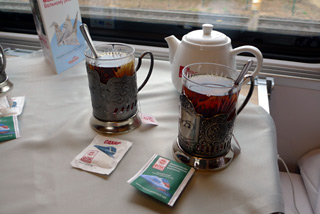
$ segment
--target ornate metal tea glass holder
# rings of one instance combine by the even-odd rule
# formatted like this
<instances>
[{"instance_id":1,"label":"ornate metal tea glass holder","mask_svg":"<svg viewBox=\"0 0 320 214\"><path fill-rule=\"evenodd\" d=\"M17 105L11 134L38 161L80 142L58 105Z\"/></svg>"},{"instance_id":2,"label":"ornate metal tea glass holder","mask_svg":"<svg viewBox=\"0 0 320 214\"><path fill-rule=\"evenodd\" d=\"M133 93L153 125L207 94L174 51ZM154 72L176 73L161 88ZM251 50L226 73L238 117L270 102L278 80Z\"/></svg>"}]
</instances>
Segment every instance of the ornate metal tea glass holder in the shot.
<instances>
[{"instance_id":1,"label":"ornate metal tea glass holder","mask_svg":"<svg viewBox=\"0 0 320 214\"><path fill-rule=\"evenodd\" d=\"M173 152L174 158L197 169L204 170L220 170L226 168L231 162L234 156L231 146L231 142L233 127L235 119L228 121L226 114L215 115L214 117L207 119L196 113L192 104L185 95L180 95L181 113L181 117L179 123L179 135L173 145Z\"/></svg>"},{"instance_id":2,"label":"ornate metal tea glass holder","mask_svg":"<svg viewBox=\"0 0 320 214\"><path fill-rule=\"evenodd\" d=\"M93 113L90 119L90 126L96 131L102 134L122 134L133 130L141 125L141 121L138 114L138 108L137 93L145 86L151 75L154 61L152 52L145 52L139 57L137 66L134 69L134 48L131 46L123 44L107 44L96 46L96 49L100 56L107 56L107 58L99 57L97 59L89 48L86 52L86 62ZM150 57L150 64L149 71L144 81L138 89L137 85L137 80L136 73L139 69L141 65L143 57L148 54Z\"/></svg>"},{"instance_id":3,"label":"ornate metal tea glass holder","mask_svg":"<svg viewBox=\"0 0 320 214\"><path fill-rule=\"evenodd\" d=\"M250 88L246 97L237 110L236 106L241 85L235 84L235 80L239 74L236 70L225 66L212 63L196 63L186 66L183 70L183 85L182 92L180 96L180 107L179 130L178 136L176 140L173 144L173 155L175 159L188 165L200 170L220 170L229 166L233 159L234 155L231 145L234 124L236 117L246 105L251 97L254 89L254 77L251 75L246 75L241 82L250 80Z\"/></svg>"},{"instance_id":4,"label":"ornate metal tea glass holder","mask_svg":"<svg viewBox=\"0 0 320 214\"><path fill-rule=\"evenodd\" d=\"M137 128L141 125L141 121L138 115L137 100L137 93L138 93L136 81L136 75L130 76L124 76L121 78L111 78L107 84L100 83L100 78L96 72L92 71L88 71L88 78L91 86L90 89L91 93L93 110L93 114L90 119L90 123L92 128L98 132L104 134L116 134L125 133Z\"/></svg>"},{"instance_id":5,"label":"ornate metal tea glass holder","mask_svg":"<svg viewBox=\"0 0 320 214\"><path fill-rule=\"evenodd\" d=\"M8 92L12 90L13 86L13 84L9 79L5 71L6 65L6 57L3 49L1 45L0 48L0 97L6 96Z\"/></svg>"}]
</instances>

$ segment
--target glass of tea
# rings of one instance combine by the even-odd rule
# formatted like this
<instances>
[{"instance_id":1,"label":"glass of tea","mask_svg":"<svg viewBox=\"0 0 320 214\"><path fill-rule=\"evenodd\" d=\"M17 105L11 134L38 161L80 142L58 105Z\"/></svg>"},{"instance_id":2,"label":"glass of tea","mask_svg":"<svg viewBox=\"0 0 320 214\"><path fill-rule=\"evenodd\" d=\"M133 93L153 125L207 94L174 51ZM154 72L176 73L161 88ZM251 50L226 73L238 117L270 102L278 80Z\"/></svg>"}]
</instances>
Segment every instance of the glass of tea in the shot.
<instances>
[{"instance_id":1,"label":"glass of tea","mask_svg":"<svg viewBox=\"0 0 320 214\"><path fill-rule=\"evenodd\" d=\"M254 89L254 77L250 75L246 75L239 85L234 84L240 72L227 66L211 63L195 63L185 67L182 72L182 89L180 97L180 107L179 132L177 140L174 144L173 149L175 158L198 169L221 169L229 165L234 155L231 146L231 141L233 134L233 128L236 117L246 105L250 98ZM247 82L247 78L251 83L249 91L245 99L239 107L237 107L239 93L243 82Z\"/></svg>"},{"instance_id":2,"label":"glass of tea","mask_svg":"<svg viewBox=\"0 0 320 214\"><path fill-rule=\"evenodd\" d=\"M98 55L97 59L89 48L85 53L89 87L93 112L90 121L91 127L98 132L105 134L118 134L128 132L140 126L141 121L138 115L137 94L145 85L149 79L151 75L153 67L153 54L150 52L143 52L139 58L137 66L135 68L135 48L129 45L116 43L118 44L104 44L95 46ZM137 79L136 74L140 67L142 62L142 58L147 55L150 55L150 64L149 71L145 79L141 85L137 88Z\"/></svg>"}]
</instances>

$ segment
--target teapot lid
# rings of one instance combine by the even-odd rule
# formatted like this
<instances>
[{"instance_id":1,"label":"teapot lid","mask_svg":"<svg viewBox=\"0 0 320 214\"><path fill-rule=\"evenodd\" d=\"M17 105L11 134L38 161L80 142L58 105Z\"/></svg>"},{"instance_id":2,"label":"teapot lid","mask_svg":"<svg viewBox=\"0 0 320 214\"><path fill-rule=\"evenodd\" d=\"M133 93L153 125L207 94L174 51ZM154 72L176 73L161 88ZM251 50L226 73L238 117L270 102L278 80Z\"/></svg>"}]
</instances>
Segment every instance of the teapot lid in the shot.
<instances>
[{"instance_id":1,"label":"teapot lid","mask_svg":"<svg viewBox=\"0 0 320 214\"><path fill-rule=\"evenodd\" d=\"M220 32L212 30L213 29L213 25L209 24L203 24L202 26L202 30L196 30L191 32L187 34L185 38L188 42L196 44L209 45L221 45L227 43L229 40L229 38L224 34Z\"/></svg>"}]
</instances>

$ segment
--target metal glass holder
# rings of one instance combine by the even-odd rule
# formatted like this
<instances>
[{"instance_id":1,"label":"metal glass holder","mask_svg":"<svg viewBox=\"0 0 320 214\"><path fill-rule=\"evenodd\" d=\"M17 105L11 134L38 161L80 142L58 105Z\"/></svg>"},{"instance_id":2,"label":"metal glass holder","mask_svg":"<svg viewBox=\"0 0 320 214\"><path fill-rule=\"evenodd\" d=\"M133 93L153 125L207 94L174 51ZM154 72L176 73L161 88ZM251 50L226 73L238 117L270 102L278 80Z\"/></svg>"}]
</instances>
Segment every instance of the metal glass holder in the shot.
<instances>
[{"instance_id":1,"label":"metal glass holder","mask_svg":"<svg viewBox=\"0 0 320 214\"><path fill-rule=\"evenodd\" d=\"M136 114L129 118L125 120L111 122L113 121L103 121L98 119L92 115L90 119L90 124L93 130L94 130L102 134L121 134L129 132L137 128L141 125L141 120L137 112Z\"/></svg>"},{"instance_id":2,"label":"metal glass holder","mask_svg":"<svg viewBox=\"0 0 320 214\"><path fill-rule=\"evenodd\" d=\"M8 78L7 76L6 79L2 82L0 84L0 96L6 95L11 89L12 91L13 85Z\"/></svg>"},{"instance_id":3,"label":"metal glass holder","mask_svg":"<svg viewBox=\"0 0 320 214\"><path fill-rule=\"evenodd\" d=\"M8 78L5 71L6 65L6 57L3 49L1 45L0 46L0 97L7 95L7 94L11 89L12 91L13 85Z\"/></svg>"},{"instance_id":4,"label":"metal glass holder","mask_svg":"<svg viewBox=\"0 0 320 214\"><path fill-rule=\"evenodd\" d=\"M208 158L198 157L190 154L186 152L180 147L178 137L177 139L173 144L173 155L175 159L179 162L181 162L190 166L198 170L206 170L210 171L221 170L227 167L232 162L234 155L232 148L226 153L225 154L218 157L212 158Z\"/></svg>"}]
</instances>

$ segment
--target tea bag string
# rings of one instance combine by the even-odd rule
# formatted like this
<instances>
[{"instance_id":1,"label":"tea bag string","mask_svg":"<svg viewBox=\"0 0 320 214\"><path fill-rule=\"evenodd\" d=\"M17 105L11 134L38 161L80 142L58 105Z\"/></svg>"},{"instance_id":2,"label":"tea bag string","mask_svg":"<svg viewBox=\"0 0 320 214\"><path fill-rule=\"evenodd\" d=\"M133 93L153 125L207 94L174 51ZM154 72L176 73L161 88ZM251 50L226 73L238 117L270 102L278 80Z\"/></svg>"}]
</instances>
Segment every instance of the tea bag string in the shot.
<instances>
[{"instance_id":1,"label":"tea bag string","mask_svg":"<svg viewBox=\"0 0 320 214\"><path fill-rule=\"evenodd\" d=\"M137 112L141 112L139 113L142 114L141 108L140 99L138 99L138 105L137 109L138 107Z\"/></svg>"}]
</instances>

